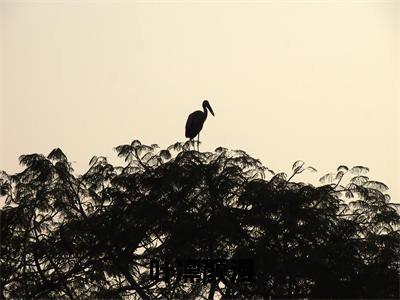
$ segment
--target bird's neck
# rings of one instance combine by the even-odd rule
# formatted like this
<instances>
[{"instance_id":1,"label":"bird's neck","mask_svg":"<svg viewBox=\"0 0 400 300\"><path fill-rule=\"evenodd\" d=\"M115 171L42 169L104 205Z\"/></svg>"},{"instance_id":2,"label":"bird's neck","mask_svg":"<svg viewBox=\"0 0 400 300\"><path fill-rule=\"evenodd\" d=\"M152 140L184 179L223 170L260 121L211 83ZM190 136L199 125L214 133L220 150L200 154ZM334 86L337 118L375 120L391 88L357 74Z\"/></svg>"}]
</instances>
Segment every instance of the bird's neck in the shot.
<instances>
[{"instance_id":1,"label":"bird's neck","mask_svg":"<svg viewBox=\"0 0 400 300\"><path fill-rule=\"evenodd\" d=\"M203 107L204 111L204 119L208 118L207 117L208 111L206 107Z\"/></svg>"}]
</instances>

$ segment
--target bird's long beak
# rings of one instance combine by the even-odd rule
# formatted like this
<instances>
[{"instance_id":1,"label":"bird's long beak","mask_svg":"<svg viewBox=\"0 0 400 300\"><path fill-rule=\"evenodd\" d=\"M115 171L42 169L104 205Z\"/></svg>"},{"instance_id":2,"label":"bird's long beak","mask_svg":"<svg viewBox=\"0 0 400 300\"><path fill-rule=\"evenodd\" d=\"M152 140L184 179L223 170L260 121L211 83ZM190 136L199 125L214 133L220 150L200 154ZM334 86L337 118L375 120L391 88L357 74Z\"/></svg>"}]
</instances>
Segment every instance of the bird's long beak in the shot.
<instances>
[{"instance_id":1,"label":"bird's long beak","mask_svg":"<svg viewBox=\"0 0 400 300\"><path fill-rule=\"evenodd\" d=\"M212 115L215 116L215 115L210 105L208 103L207 107Z\"/></svg>"}]
</instances>

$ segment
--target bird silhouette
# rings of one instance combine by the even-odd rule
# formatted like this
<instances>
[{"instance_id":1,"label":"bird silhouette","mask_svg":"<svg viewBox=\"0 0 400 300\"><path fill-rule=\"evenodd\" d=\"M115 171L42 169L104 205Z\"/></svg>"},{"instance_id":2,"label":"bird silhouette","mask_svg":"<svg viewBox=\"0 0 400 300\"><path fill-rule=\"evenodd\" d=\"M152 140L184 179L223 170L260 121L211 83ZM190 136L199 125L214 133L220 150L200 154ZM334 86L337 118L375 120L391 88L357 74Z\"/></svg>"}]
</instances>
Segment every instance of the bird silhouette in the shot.
<instances>
[{"instance_id":1,"label":"bird silhouette","mask_svg":"<svg viewBox=\"0 0 400 300\"><path fill-rule=\"evenodd\" d=\"M204 122L207 119L208 109L212 115L215 116L213 111L207 99L202 102L203 111L199 110L194 112L189 115L186 123L185 130L185 136L191 140L198 136L197 145L198 143L198 151L199 149L199 143L200 131L202 130Z\"/></svg>"}]
</instances>

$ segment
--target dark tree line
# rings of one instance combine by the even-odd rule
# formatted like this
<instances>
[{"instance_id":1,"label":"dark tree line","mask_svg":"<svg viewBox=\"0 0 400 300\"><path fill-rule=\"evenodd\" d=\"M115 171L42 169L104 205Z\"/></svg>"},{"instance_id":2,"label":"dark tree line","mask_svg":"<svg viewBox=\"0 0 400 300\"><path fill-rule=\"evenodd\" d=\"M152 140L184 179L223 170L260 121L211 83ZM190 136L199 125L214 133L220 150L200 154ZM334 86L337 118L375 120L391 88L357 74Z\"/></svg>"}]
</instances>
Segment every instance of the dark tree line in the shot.
<instances>
[{"instance_id":1,"label":"dark tree line","mask_svg":"<svg viewBox=\"0 0 400 300\"><path fill-rule=\"evenodd\" d=\"M19 159L25 170L13 175L0 173L0 193L7 203L1 210L1 297L6 298L152 298L247 298L256 297L288 298L292 297L347 298L399 298L400 217L398 208L391 202L385 184L367 178L368 168L339 166L337 172L321 177L321 187L293 181L295 175L312 168L298 160L293 166L293 174L275 173L244 152L218 148L213 153L187 150L188 145L177 143L164 150L134 141L129 145L117 146L116 151L126 162L124 166L112 166L105 157L93 157L87 172L80 176L74 175L70 162L60 149L54 149L47 157L39 154L22 155ZM254 261L254 282L231 283L222 278L213 283L171 281L167 284L149 278L149 260L166 258L181 259L227 259L246 258Z\"/></svg>"}]
</instances>

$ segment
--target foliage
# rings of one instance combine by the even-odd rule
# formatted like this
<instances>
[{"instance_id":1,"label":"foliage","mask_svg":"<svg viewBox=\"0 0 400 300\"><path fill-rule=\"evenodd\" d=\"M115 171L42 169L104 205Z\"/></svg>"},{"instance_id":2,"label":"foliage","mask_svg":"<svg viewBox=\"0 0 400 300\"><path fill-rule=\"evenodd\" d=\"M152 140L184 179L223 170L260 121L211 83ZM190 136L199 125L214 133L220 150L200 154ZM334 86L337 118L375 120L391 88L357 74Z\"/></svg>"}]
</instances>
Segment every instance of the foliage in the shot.
<instances>
[{"instance_id":1,"label":"foliage","mask_svg":"<svg viewBox=\"0 0 400 300\"><path fill-rule=\"evenodd\" d=\"M87 173L75 177L70 162L60 149L55 149L46 157L39 154L22 155L20 161L25 170L14 175L0 173L0 195L6 199L6 204L1 210L1 297L11 298L161 298L224 297L228 298L269 297L345 297L349 298L374 297L398 298L400 233L399 229L400 217L396 206L386 193L387 185L367 178L368 168L340 166L335 173L321 177L322 186L291 182L294 176L306 170L316 171L299 160L293 166L293 174L289 178L283 173L276 174L243 151L218 148L213 153L190 151L187 144L177 143L161 151L157 145L144 145L136 140L130 144L116 147L117 155L125 160L125 166L112 166L105 157L92 157ZM238 258L243 257L252 259L255 264L255 282L232 284L222 280L216 284L173 282L167 286L149 278L149 260L167 256L177 259Z\"/></svg>"}]
</instances>

